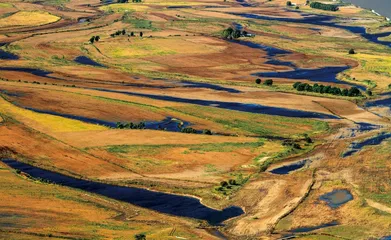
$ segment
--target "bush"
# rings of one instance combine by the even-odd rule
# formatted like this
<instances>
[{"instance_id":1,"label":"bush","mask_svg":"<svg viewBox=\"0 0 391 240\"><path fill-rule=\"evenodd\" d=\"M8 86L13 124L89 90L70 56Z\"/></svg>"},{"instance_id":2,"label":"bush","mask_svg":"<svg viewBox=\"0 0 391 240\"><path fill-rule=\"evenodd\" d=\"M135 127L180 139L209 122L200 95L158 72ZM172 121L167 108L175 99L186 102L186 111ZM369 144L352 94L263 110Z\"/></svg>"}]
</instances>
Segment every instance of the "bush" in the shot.
<instances>
[{"instance_id":1,"label":"bush","mask_svg":"<svg viewBox=\"0 0 391 240\"><path fill-rule=\"evenodd\" d=\"M134 236L134 239L137 240L146 240L146 235L144 234L138 234Z\"/></svg>"},{"instance_id":2,"label":"bush","mask_svg":"<svg viewBox=\"0 0 391 240\"><path fill-rule=\"evenodd\" d=\"M228 181L230 185L237 185L236 181L237 180L231 179Z\"/></svg>"},{"instance_id":3,"label":"bush","mask_svg":"<svg viewBox=\"0 0 391 240\"><path fill-rule=\"evenodd\" d=\"M185 128L181 129L181 132L184 133L197 133L197 130L194 129L190 127Z\"/></svg>"},{"instance_id":4,"label":"bush","mask_svg":"<svg viewBox=\"0 0 391 240\"><path fill-rule=\"evenodd\" d=\"M213 135L212 134L211 130L207 129L204 129L203 132L203 134L209 135Z\"/></svg>"},{"instance_id":5,"label":"bush","mask_svg":"<svg viewBox=\"0 0 391 240\"><path fill-rule=\"evenodd\" d=\"M262 80L261 82L261 79L258 78L255 80L256 84L261 84Z\"/></svg>"},{"instance_id":6,"label":"bush","mask_svg":"<svg viewBox=\"0 0 391 240\"><path fill-rule=\"evenodd\" d=\"M220 182L220 186L223 187L227 187L228 185L229 184L225 181L221 181L223 182Z\"/></svg>"},{"instance_id":7,"label":"bush","mask_svg":"<svg viewBox=\"0 0 391 240\"><path fill-rule=\"evenodd\" d=\"M318 2L312 2L310 5L311 8L313 8L329 11L338 11L339 9L337 5L327 4L322 3Z\"/></svg>"},{"instance_id":8,"label":"bush","mask_svg":"<svg viewBox=\"0 0 391 240\"><path fill-rule=\"evenodd\" d=\"M287 1L286 4L288 6L292 6L292 2L291 1Z\"/></svg>"},{"instance_id":9,"label":"bush","mask_svg":"<svg viewBox=\"0 0 391 240\"><path fill-rule=\"evenodd\" d=\"M350 49L348 53L351 54L355 54L355 50L354 49Z\"/></svg>"},{"instance_id":10,"label":"bush","mask_svg":"<svg viewBox=\"0 0 391 240\"><path fill-rule=\"evenodd\" d=\"M264 84L268 86L272 86L273 84L273 80L272 79L269 79L265 80Z\"/></svg>"}]
</instances>

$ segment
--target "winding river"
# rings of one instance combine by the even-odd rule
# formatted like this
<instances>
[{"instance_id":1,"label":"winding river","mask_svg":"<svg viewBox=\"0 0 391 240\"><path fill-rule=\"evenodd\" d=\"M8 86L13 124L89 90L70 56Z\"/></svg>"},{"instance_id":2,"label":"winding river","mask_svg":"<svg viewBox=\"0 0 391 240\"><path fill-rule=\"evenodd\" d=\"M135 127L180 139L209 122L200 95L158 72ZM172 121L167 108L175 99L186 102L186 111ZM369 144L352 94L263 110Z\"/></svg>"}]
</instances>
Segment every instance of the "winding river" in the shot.
<instances>
[{"instance_id":1,"label":"winding river","mask_svg":"<svg viewBox=\"0 0 391 240\"><path fill-rule=\"evenodd\" d=\"M12 168L26 173L35 178L43 179L56 184L78 189L97 194L121 201L127 202L141 207L176 216L192 218L206 221L210 224L217 225L228 219L239 216L244 213L241 208L233 206L220 210L210 208L202 204L199 199L191 197L153 191L140 188L120 186L80 179L77 179L54 172L42 169L11 159L1 160Z\"/></svg>"}]
</instances>

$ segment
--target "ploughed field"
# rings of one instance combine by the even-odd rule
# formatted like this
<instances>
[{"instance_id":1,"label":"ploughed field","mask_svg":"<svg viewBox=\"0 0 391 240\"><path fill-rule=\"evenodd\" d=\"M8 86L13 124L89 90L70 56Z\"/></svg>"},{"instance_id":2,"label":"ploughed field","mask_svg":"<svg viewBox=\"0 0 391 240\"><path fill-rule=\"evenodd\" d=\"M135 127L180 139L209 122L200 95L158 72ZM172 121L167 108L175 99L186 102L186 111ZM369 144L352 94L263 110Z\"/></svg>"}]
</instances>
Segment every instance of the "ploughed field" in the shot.
<instances>
[{"instance_id":1,"label":"ploughed field","mask_svg":"<svg viewBox=\"0 0 391 240\"><path fill-rule=\"evenodd\" d=\"M391 234L390 136L391 26L383 17L355 6L332 1L321 1L328 4L339 4L339 10L334 12L312 8L303 0L297 0L292 7L285 1L148 0L137 2L82 0L18 1L0 2L0 239L196 239L274 239L295 237L301 239L387 239Z\"/></svg>"}]
</instances>

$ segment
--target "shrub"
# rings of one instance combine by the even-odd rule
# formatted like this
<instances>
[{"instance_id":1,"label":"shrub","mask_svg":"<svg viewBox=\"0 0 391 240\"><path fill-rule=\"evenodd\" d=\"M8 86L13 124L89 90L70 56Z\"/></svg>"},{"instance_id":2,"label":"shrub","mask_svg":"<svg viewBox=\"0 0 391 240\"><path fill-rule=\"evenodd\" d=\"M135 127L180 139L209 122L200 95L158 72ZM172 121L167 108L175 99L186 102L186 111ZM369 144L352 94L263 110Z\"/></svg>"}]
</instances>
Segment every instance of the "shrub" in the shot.
<instances>
[{"instance_id":1,"label":"shrub","mask_svg":"<svg viewBox=\"0 0 391 240\"><path fill-rule=\"evenodd\" d=\"M237 185L236 181L237 180L231 179L228 181L230 185Z\"/></svg>"},{"instance_id":2,"label":"shrub","mask_svg":"<svg viewBox=\"0 0 391 240\"><path fill-rule=\"evenodd\" d=\"M255 80L256 84L261 84L262 80L261 82L261 79L258 78Z\"/></svg>"},{"instance_id":3,"label":"shrub","mask_svg":"<svg viewBox=\"0 0 391 240\"><path fill-rule=\"evenodd\" d=\"M203 134L209 135L213 135L212 134L211 130L207 129L204 129L203 132Z\"/></svg>"},{"instance_id":4,"label":"shrub","mask_svg":"<svg viewBox=\"0 0 391 240\"><path fill-rule=\"evenodd\" d=\"M287 1L286 4L288 6L292 6L292 2L291 1Z\"/></svg>"},{"instance_id":5,"label":"shrub","mask_svg":"<svg viewBox=\"0 0 391 240\"><path fill-rule=\"evenodd\" d=\"M194 129L190 127L185 128L181 129L181 132L184 133L197 133L197 130Z\"/></svg>"},{"instance_id":6,"label":"shrub","mask_svg":"<svg viewBox=\"0 0 391 240\"><path fill-rule=\"evenodd\" d=\"M144 234L138 234L134 236L134 239L137 240L146 240L146 235Z\"/></svg>"},{"instance_id":7,"label":"shrub","mask_svg":"<svg viewBox=\"0 0 391 240\"><path fill-rule=\"evenodd\" d=\"M348 53L351 54L355 54L355 50L354 49L350 49Z\"/></svg>"},{"instance_id":8,"label":"shrub","mask_svg":"<svg viewBox=\"0 0 391 240\"><path fill-rule=\"evenodd\" d=\"M223 182L220 182L220 186L223 187L227 187L228 185L229 184L225 181L221 181Z\"/></svg>"}]
</instances>

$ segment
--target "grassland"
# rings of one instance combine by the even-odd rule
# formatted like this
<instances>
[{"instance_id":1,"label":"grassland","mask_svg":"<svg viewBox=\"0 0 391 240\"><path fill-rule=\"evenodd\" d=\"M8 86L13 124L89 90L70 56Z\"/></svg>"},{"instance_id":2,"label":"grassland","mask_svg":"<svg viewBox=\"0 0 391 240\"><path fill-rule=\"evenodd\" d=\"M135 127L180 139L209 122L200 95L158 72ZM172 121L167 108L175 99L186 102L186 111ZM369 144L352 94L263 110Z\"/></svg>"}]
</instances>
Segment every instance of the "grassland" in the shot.
<instances>
[{"instance_id":1,"label":"grassland","mask_svg":"<svg viewBox=\"0 0 391 240\"><path fill-rule=\"evenodd\" d=\"M205 228L218 228L229 239L276 239L293 229L338 221L339 225L295 235L300 239L371 239L389 235L391 207L389 172L389 140L377 146L368 146L358 153L346 158L341 157L352 142L365 139L389 128L389 115L386 111L380 116L363 107L364 102L388 91L391 80L390 49L341 28L321 25L250 19L234 13L251 13L273 17L302 18L304 13L324 14L336 17L340 24L366 27L369 33L389 31L384 19L364 10L348 5L333 13L312 9L302 0L295 1L300 8L287 7L285 0L261 1L246 1L247 7L233 1L226 2L181 0L177 1L148 0L141 3L105 3L89 0L58 0L39 2L16 0L0 4L0 39L2 51L15 53L19 58L7 59L7 54L0 52L0 159L11 157L38 167L78 178L195 197L211 208L221 209L231 206L241 207L245 213L217 227L208 223L161 213L93 194L32 179L25 174L0 164L0 238L9 239L132 239L136 234L143 233L150 239L219 239ZM362 97L343 97L326 94L297 92L292 87L293 82L300 81L315 84L308 79L273 78L273 86L255 83L255 73L315 69L331 66L350 66L349 70L339 73L337 79L367 87L375 94L364 93ZM168 118L198 130L198 134L185 134L181 130L117 129L88 123L88 118L109 122L157 122ZM308 118L269 115L261 110L255 113L225 109L219 102L249 104L277 108L283 116L286 109L333 115L336 119ZM252 36L240 36L238 40L275 47L290 52L273 55L267 47L250 47L221 37L223 30L230 27L241 28ZM354 199L336 209L330 208L318 197L335 189L348 189ZM287 174L275 174L270 170L306 160L305 166ZM361 130L357 123L380 125L380 129ZM103 65L98 67L91 61L76 62L82 55ZM348 89L348 84L316 82ZM42 110L49 113L37 113L26 108ZM187 101L175 102L174 98L191 99ZM353 48L357 54L347 54ZM209 106L199 101L211 101Z\"/></svg>"}]
</instances>

